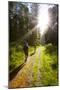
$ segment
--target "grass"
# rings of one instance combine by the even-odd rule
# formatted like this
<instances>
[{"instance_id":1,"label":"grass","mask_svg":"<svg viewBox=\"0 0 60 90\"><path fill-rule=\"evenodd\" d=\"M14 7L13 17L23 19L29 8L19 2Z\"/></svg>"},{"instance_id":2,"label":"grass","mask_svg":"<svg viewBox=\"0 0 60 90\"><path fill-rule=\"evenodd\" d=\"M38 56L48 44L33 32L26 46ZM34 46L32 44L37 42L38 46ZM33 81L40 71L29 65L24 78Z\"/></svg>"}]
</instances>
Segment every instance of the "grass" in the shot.
<instances>
[{"instance_id":1,"label":"grass","mask_svg":"<svg viewBox=\"0 0 60 90\"><path fill-rule=\"evenodd\" d=\"M58 85L58 62L57 64L58 60L57 55L57 50L56 46L51 45L53 44L48 44L50 45L46 45L44 48L44 46L39 49L41 49L41 53L40 60L41 58L40 65L41 79L42 85L45 86L49 86L53 85L51 86Z\"/></svg>"},{"instance_id":2,"label":"grass","mask_svg":"<svg viewBox=\"0 0 60 90\"><path fill-rule=\"evenodd\" d=\"M24 63L25 61L25 55L24 54L22 45L14 46L14 45L9 47L11 48L8 50L10 50L9 57L9 72L11 72L20 65ZM29 47L29 55L34 52L34 48L33 47Z\"/></svg>"},{"instance_id":3,"label":"grass","mask_svg":"<svg viewBox=\"0 0 60 90\"><path fill-rule=\"evenodd\" d=\"M34 53L34 47L30 46L29 49L29 55L32 53Z\"/></svg>"},{"instance_id":4,"label":"grass","mask_svg":"<svg viewBox=\"0 0 60 90\"><path fill-rule=\"evenodd\" d=\"M58 60L57 51L57 47L52 45L53 44L47 44L49 45L41 46L40 45L40 50L41 54L40 52L40 57L39 57L37 52L36 51L35 62L33 68L33 75L32 86L54 86L58 85ZM39 47L37 47L38 52L39 51Z\"/></svg>"},{"instance_id":5,"label":"grass","mask_svg":"<svg viewBox=\"0 0 60 90\"><path fill-rule=\"evenodd\" d=\"M38 84L37 85L38 75L38 55L36 54L35 60L36 60L33 67L33 81L32 82L33 86L37 86Z\"/></svg>"},{"instance_id":6,"label":"grass","mask_svg":"<svg viewBox=\"0 0 60 90\"><path fill-rule=\"evenodd\" d=\"M24 54L21 46L20 45L16 48L15 46L11 47L10 48L10 54L9 67L9 71L11 72L12 71L24 62Z\"/></svg>"},{"instance_id":7,"label":"grass","mask_svg":"<svg viewBox=\"0 0 60 90\"><path fill-rule=\"evenodd\" d=\"M53 44L47 44L49 45L41 46L37 47L36 53L34 54L36 54L34 58L34 63L33 68L32 72L33 70L33 75L32 86L41 86L39 85L44 86L51 86L52 85L53 86L58 85L58 59L57 50L57 46L51 45ZM20 45L16 46L18 47L14 46L10 47L10 56L9 65L10 69L9 67L10 70L8 71L12 71L20 65L25 62L24 60L25 56L24 58L24 53L22 48L24 48ZM29 47L29 55L34 52L34 48L33 47ZM40 57L38 54L39 48L40 50Z\"/></svg>"}]
</instances>

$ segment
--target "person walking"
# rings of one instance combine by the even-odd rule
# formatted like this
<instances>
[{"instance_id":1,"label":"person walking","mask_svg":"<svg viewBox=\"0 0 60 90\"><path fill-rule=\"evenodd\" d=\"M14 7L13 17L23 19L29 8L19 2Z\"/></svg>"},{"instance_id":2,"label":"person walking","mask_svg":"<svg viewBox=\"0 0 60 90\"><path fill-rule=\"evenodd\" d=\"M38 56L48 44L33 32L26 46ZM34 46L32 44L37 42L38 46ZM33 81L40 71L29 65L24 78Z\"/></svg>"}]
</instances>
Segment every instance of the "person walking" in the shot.
<instances>
[{"instance_id":1,"label":"person walking","mask_svg":"<svg viewBox=\"0 0 60 90\"><path fill-rule=\"evenodd\" d=\"M28 55L28 42L26 40L24 43L23 49L25 56L25 63L27 61Z\"/></svg>"}]
</instances>

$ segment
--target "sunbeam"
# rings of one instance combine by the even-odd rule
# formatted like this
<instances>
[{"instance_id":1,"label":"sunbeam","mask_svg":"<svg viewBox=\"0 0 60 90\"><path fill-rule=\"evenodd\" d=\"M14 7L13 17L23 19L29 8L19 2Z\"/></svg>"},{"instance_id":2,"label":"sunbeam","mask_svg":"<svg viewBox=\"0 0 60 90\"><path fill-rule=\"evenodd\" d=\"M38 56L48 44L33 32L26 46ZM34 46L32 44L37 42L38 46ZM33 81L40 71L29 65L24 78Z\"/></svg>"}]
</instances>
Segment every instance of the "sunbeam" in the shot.
<instances>
[{"instance_id":1,"label":"sunbeam","mask_svg":"<svg viewBox=\"0 0 60 90\"><path fill-rule=\"evenodd\" d=\"M48 9L48 5L41 5L39 6L38 15L38 26L40 29L41 36L43 33L44 33L48 26L49 22L49 16Z\"/></svg>"}]
</instances>

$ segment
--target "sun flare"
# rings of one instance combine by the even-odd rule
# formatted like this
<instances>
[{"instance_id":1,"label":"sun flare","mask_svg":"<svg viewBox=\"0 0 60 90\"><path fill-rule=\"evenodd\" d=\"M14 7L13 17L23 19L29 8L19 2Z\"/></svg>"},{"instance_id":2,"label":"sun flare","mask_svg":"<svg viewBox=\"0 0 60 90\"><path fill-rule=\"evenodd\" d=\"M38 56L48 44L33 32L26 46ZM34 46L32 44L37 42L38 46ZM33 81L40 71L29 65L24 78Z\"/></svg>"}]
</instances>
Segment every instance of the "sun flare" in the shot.
<instances>
[{"instance_id":1,"label":"sun flare","mask_svg":"<svg viewBox=\"0 0 60 90\"><path fill-rule=\"evenodd\" d=\"M41 35L44 33L48 26L49 22L49 18L48 7L47 5L42 5L44 6L39 6L38 17L38 27L39 25Z\"/></svg>"}]
</instances>

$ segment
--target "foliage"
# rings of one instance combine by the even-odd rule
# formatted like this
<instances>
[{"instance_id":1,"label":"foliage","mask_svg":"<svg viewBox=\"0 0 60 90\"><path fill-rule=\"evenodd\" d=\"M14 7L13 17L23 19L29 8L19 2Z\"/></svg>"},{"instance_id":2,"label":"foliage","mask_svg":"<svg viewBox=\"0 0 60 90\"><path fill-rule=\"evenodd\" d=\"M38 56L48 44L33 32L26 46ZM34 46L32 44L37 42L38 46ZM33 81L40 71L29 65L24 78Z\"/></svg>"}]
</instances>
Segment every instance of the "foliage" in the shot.
<instances>
[{"instance_id":1,"label":"foliage","mask_svg":"<svg viewBox=\"0 0 60 90\"><path fill-rule=\"evenodd\" d=\"M40 35L40 31L35 28L37 24L37 19L36 19L38 12L38 5L36 4L30 4L31 8L31 11L29 11L28 4L24 3L13 2L9 2L9 72L13 71L16 68L25 62L25 56L23 50L23 43L26 39L28 41L29 47L29 57L35 54L35 57L33 57L34 61L33 59L34 62L32 70L32 75L33 79L32 82L32 86L45 86L58 85L58 53L57 49L58 43L58 17L57 12L58 14L57 10L58 8L55 4L54 7L49 9L50 17L51 20L50 25L42 37L43 38L42 41L44 41L45 45L45 46L40 45L40 40L41 36ZM36 52L34 52L34 47L35 49ZM39 51L40 49L40 53ZM38 46L39 45L41 46Z\"/></svg>"},{"instance_id":2,"label":"foliage","mask_svg":"<svg viewBox=\"0 0 60 90\"><path fill-rule=\"evenodd\" d=\"M47 31L45 33L45 42L46 44L51 43L55 45L58 45L58 32L57 25L52 29L49 27Z\"/></svg>"},{"instance_id":3,"label":"foliage","mask_svg":"<svg viewBox=\"0 0 60 90\"><path fill-rule=\"evenodd\" d=\"M28 15L27 17L28 12L28 8L26 7L27 6L21 3L15 3L17 2L13 3L15 2L9 2L9 29L10 33L9 31L10 37L10 42L15 41L17 41L20 37L21 39L22 35L23 35L27 32L28 28L27 30L28 26Z\"/></svg>"},{"instance_id":4,"label":"foliage","mask_svg":"<svg viewBox=\"0 0 60 90\"><path fill-rule=\"evenodd\" d=\"M42 40L45 44L52 43L54 45L58 45L58 5L54 5L51 9L50 7L48 11L49 13L50 22L49 25L41 39L41 42Z\"/></svg>"},{"instance_id":5,"label":"foliage","mask_svg":"<svg viewBox=\"0 0 60 90\"><path fill-rule=\"evenodd\" d=\"M21 45L18 45L20 46L16 48L15 46L11 47L10 46L10 50L9 57L10 57L9 64L9 71L12 71L24 62L24 55Z\"/></svg>"},{"instance_id":6,"label":"foliage","mask_svg":"<svg viewBox=\"0 0 60 90\"><path fill-rule=\"evenodd\" d=\"M46 47L41 47L41 62L40 62L41 64L40 64L41 66L40 66L40 72L41 72L41 81L43 86L51 86L51 85L58 85L58 63L57 62L58 62L58 58L57 58L57 52L56 52L57 50L56 50L57 49L56 46L55 47L50 44L50 45L47 45ZM53 47L54 47L54 50L53 50ZM51 51L49 51L51 49ZM51 51L53 51L53 53ZM49 49L49 50L48 49ZM47 51L46 51L47 50ZM47 51L48 51L48 52Z\"/></svg>"},{"instance_id":7,"label":"foliage","mask_svg":"<svg viewBox=\"0 0 60 90\"><path fill-rule=\"evenodd\" d=\"M31 85L34 86L45 86L58 85L58 61L57 50L57 46L53 46L52 44L47 44L49 45L41 46L37 46L37 47L36 51L35 56L31 56L34 58L32 58L33 62L32 69L31 71L32 75ZM10 53L10 58L9 62L10 68L9 67L10 71L12 71L20 65L24 63L25 62L24 59L24 54L22 49L22 45L18 45L17 49L15 46L11 47L10 48L11 52ZM30 54L34 52L34 48L30 46L29 49L29 57L30 55Z\"/></svg>"},{"instance_id":8,"label":"foliage","mask_svg":"<svg viewBox=\"0 0 60 90\"><path fill-rule=\"evenodd\" d=\"M29 12L28 3L27 4L23 3L13 2L9 2L9 39L10 43L13 42L17 42L15 41L21 42L22 41L23 43L24 40L28 40L28 41L30 45L34 45L35 43L39 42L37 38L37 30L35 30L32 32L32 30L35 26L37 24L37 20L33 17L36 17L36 13L35 10L36 12L38 8L37 5L38 7L37 3L35 6L35 4L31 4L31 8L32 6L31 11L32 12ZM35 20L36 23L34 23ZM33 18L33 22L32 20ZM31 33L29 33L30 31Z\"/></svg>"},{"instance_id":9,"label":"foliage","mask_svg":"<svg viewBox=\"0 0 60 90\"><path fill-rule=\"evenodd\" d=\"M22 45L18 45L17 48L14 44L14 46L10 46L10 47L9 51L10 49L9 54L9 72L13 71L13 70L25 62L25 55L24 54ZM34 52L34 48L30 46L29 49L29 55Z\"/></svg>"}]
</instances>

